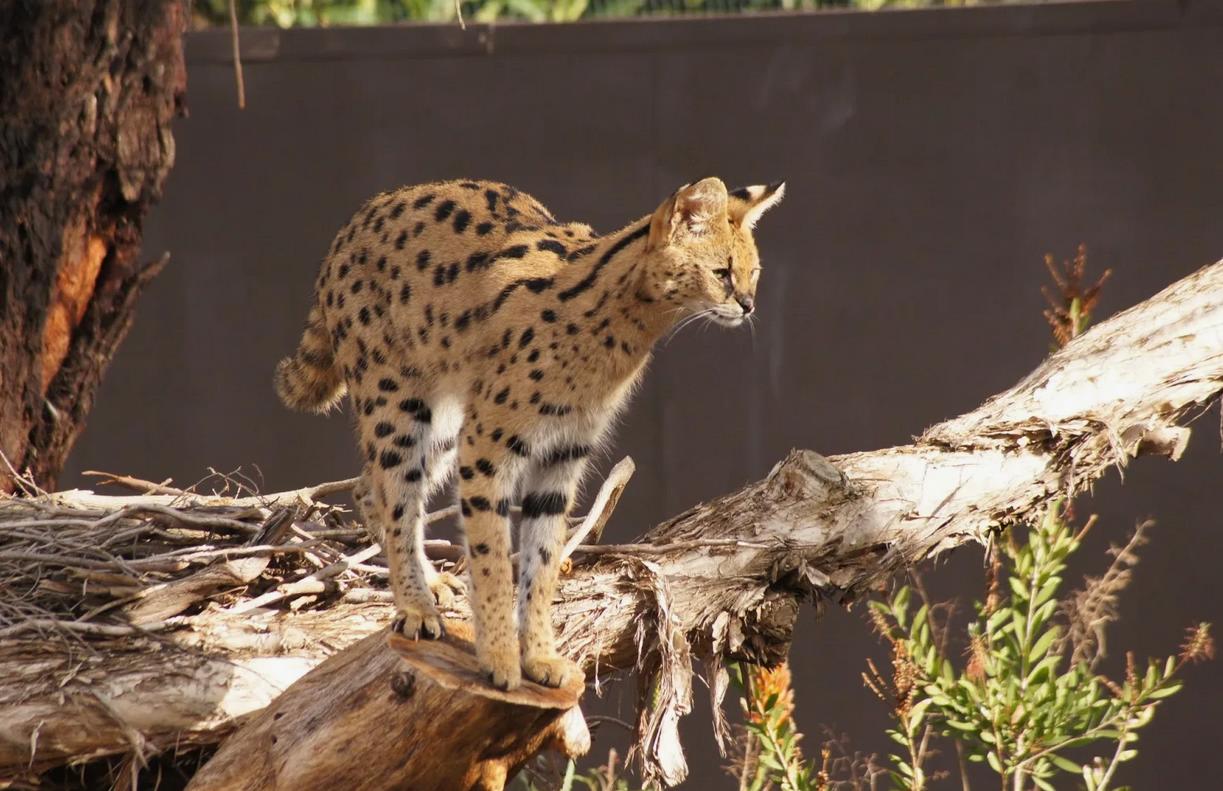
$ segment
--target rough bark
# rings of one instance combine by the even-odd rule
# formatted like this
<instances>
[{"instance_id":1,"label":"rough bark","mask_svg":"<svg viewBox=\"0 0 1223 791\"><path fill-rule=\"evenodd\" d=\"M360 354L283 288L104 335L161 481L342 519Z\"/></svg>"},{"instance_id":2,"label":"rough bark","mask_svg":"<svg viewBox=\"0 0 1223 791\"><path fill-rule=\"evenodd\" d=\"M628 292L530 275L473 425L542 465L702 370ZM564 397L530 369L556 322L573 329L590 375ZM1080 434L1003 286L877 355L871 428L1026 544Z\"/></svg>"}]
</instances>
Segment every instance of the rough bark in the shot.
<instances>
[{"instance_id":1,"label":"rough bark","mask_svg":"<svg viewBox=\"0 0 1223 791\"><path fill-rule=\"evenodd\" d=\"M388 650L385 632L372 635L323 663L297 684L303 695L271 704L243 727L241 739L229 740L193 779L189 787L198 791L232 791L342 787L356 791L388 789L500 791L530 757L549 746L575 757L589 749L589 733L576 705L584 686L577 679L565 689L551 690L529 683L511 694L481 688L467 624L452 622L446 643L411 646L406 650L433 657L445 673L444 683L406 663L394 650ZM368 737L372 722L384 733L397 734L394 762L385 762L386 742ZM455 659L437 649L448 648L456 630L462 634ZM346 766L351 769L336 783L335 766ZM350 771L369 764L378 765L379 772ZM319 728L320 723L340 723L340 727ZM418 727L428 716L431 727ZM447 735L439 746L438 733Z\"/></svg>"},{"instance_id":2,"label":"rough bark","mask_svg":"<svg viewBox=\"0 0 1223 791\"><path fill-rule=\"evenodd\" d=\"M579 547L555 605L555 617L565 652L585 668L589 679L619 668L639 668L652 680L651 705L643 708L639 731L647 766L654 777L673 783L686 773L675 727L691 696L691 660L707 660L714 691L726 656L768 663L786 655L799 602L806 598L848 600L881 585L895 572L967 542L985 541L1000 525L1033 520L1052 498L1076 493L1136 455L1158 454L1174 459L1183 451L1190 430L1185 426L1223 393L1223 262L1209 266L1071 342L1018 384L972 412L928 429L914 444L826 459L810 451L793 451L764 480L711 502L700 505L649 531L634 545ZM386 692L405 668L379 637L345 648L379 630L389 617L389 606L376 597L338 597L331 606L238 614L213 607L153 629L75 664L62 653L47 652L32 671L11 655L16 646L0 651L0 767L31 762L30 745L37 742L34 766L47 766L86 755L70 743L84 716L97 723L90 734L92 755L129 750L138 734L142 745L166 745L186 731L195 743L217 741L234 726L237 710L254 711L279 688L271 683L243 691L246 703L227 693L224 661L300 661L299 673L336 649L344 649L326 665L329 687L361 702L360 720L337 715L300 719L304 712L317 712L320 667L287 689L275 705L286 721L309 723L310 739L288 741L269 763L258 750L242 750L246 731L240 730L229 740L254 788L292 788L297 766L308 764L315 787L348 787L354 776L394 778L385 788L429 788L437 775L402 777L403 743L428 744L434 753L470 767L482 753L468 750L469 736L452 728L467 701L434 690L420 673L407 703ZM364 749L358 766L341 755L321 762L312 758L315 744L370 738L382 749ZM153 652L154 635L163 647L190 648L197 653ZM542 733L547 726L523 718L522 731ZM159 721L156 704L173 700L174 710ZM193 679L188 685L165 671L167 664ZM197 683L211 667L223 673L209 683ZM275 734L256 719L253 733ZM200 773L198 788L215 788ZM103 699L111 725L98 713ZM370 727L370 723L399 723L393 728Z\"/></svg>"},{"instance_id":3,"label":"rough bark","mask_svg":"<svg viewBox=\"0 0 1223 791\"><path fill-rule=\"evenodd\" d=\"M181 112L186 77L181 45L187 13L181 0L114 0L33 2L21 0L0 5L0 242L0 449L15 468L29 470L42 487L52 487L70 448L83 427L103 372L129 327L138 295L164 262L142 263L138 257L144 214L158 197L175 156L170 121ZM0 464L0 491L13 491L14 481L5 466Z\"/></svg>"}]
</instances>

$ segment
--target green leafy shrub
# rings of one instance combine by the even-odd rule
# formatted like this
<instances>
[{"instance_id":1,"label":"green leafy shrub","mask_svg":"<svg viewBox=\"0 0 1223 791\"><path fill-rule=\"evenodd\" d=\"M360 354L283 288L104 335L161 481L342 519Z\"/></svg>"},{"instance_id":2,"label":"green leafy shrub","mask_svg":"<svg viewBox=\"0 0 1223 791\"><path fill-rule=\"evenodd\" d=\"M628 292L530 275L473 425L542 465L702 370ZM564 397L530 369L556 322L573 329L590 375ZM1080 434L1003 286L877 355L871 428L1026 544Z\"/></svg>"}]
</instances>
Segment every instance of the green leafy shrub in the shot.
<instances>
[{"instance_id":1,"label":"green leafy shrub","mask_svg":"<svg viewBox=\"0 0 1223 791\"><path fill-rule=\"evenodd\" d=\"M1142 666L1130 654L1123 679L1115 681L1098 673L1067 638L1066 620L1076 615L1058 600L1068 557L1080 547L1080 539L1054 505L1021 543L1012 536L999 547L1006 565L1005 588L975 605L976 619L968 626L969 660L961 669L949 657L939 638L941 629L924 597L914 612L914 589L904 585L890 601L871 603L878 627L894 649L891 679L872 668L866 682L892 706L897 725L888 733L905 751L892 757L894 786L907 790L927 787L920 744L930 732L955 741L969 762L984 762L1002 779L1004 788L1053 790L1059 773L1070 773L1081 779L1089 791L1112 789L1118 765L1136 757L1138 732L1152 721L1159 703L1181 689L1180 673L1187 664L1213 655L1208 623L1193 627L1180 653Z\"/></svg>"}]
</instances>

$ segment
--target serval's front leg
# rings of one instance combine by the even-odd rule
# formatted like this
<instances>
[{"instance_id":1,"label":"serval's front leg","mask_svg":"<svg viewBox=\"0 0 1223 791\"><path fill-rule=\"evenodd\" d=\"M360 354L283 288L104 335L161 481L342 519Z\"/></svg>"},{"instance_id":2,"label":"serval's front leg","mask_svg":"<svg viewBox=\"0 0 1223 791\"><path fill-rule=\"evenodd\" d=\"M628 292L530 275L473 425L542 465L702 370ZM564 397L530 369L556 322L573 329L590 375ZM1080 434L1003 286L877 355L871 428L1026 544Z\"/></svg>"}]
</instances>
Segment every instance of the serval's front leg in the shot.
<instances>
[{"instance_id":1,"label":"serval's front leg","mask_svg":"<svg viewBox=\"0 0 1223 791\"><path fill-rule=\"evenodd\" d=\"M583 443L558 444L533 456L524 480L520 537L518 609L523 674L532 680L548 686L563 686L573 666L556 652L551 610L566 533L567 517L590 450L589 445Z\"/></svg>"}]
</instances>

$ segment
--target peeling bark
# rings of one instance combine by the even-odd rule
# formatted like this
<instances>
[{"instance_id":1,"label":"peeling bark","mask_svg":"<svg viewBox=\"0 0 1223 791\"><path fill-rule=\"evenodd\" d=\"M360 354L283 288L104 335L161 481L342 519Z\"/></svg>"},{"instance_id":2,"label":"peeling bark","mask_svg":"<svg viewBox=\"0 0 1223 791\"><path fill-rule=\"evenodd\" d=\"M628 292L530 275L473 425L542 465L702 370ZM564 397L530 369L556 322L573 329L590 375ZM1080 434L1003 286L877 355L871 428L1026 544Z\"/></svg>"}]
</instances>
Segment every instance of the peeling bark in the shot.
<instances>
[{"instance_id":1,"label":"peeling bark","mask_svg":"<svg viewBox=\"0 0 1223 791\"><path fill-rule=\"evenodd\" d=\"M175 157L170 121L181 113L186 74L181 47L187 12L180 0L53 2L9 2L0 9L0 138L0 376L0 450L18 470L30 470L40 485L50 489L85 421L103 372L131 323L136 298L165 261L141 262L138 257L144 214L158 198ZM0 464L0 492L15 489L9 470Z\"/></svg>"}]
</instances>

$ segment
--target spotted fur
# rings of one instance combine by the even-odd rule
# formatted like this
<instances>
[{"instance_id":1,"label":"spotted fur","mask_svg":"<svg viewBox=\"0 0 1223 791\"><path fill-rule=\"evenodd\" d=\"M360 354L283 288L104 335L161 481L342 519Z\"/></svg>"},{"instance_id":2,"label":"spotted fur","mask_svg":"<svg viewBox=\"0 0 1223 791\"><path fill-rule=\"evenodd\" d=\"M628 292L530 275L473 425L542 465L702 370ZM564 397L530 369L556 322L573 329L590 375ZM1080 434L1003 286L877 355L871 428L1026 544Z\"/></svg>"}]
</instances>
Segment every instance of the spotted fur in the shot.
<instances>
[{"instance_id":1,"label":"spotted fur","mask_svg":"<svg viewBox=\"0 0 1223 791\"><path fill-rule=\"evenodd\" d=\"M423 514L427 498L458 468L457 495L465 534L478 659L496 686L514 688L524 675L543 684L562 685L566 668L556 652L550 614L568 513L589 455L601 442L640 376L656 340L682 319L699 315L729 326L740 324L753 310L760 260L750 231L760 215L782 197L784 184L751 187L729 193L720 179L708 178L674 192L655 212L608 236L597 236L587 224L558 222L537 200L502 183L455 181L402 188L373 198L337 234L316 281L316 296L298 350L276 368L276 390L287 406L304 411L327 411L348 391L355 412L359 445L365 461L358 502L387 551L400 629L409 636L438 637L442 631L436 603L458 584L436 574L424 556ZM520 583L515 611L509 513L516 492L521 492Z\"/></svg>"}]
</instances>

